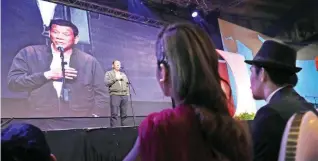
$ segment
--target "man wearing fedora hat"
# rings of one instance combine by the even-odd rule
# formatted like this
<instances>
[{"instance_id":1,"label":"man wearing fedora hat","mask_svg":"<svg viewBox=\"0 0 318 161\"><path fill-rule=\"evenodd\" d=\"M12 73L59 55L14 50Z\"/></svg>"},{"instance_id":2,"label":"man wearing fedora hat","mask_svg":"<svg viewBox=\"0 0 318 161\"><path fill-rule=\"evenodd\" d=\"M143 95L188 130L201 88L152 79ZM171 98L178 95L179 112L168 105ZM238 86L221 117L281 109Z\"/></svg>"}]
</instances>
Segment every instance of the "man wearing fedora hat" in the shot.
<instances>
[{"instance_id":1,"label":"man wearing fedora hat","mask_svg":"<svg viewBox=\"0 0 318 161\"><path fill-rule=\"evenodd\" d=\"M264 42L264 43L256 55L253 60L246 60L245 62L251 65L251 74L250 78L251 84L251 89L255 100L266 100L267 104L258 110L254 119L252 128L252 132L254 147L254 161L272 161L277 160L282 136L285 126L288 120L293 114L297 112L310 110L315 112L317 114L315 108L296 92L293 88L297 83L298 79L296 73L302 69L296 66L296 59L297 55L295 50L284 44L270 40L269 40Z\"/></svg>"}]
</instances>

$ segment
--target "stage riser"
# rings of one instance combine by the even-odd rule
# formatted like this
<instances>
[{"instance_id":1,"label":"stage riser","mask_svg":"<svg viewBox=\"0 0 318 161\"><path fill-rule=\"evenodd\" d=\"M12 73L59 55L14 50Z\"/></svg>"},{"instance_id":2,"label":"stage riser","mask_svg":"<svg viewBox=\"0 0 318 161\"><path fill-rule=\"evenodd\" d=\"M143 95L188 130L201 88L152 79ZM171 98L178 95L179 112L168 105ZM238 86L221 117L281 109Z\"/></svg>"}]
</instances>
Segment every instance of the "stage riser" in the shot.
<instances>
[{"instance_id":1,"label":"stage riser","mask_svg":"<svg viewBox=\"0 0 318 161\"><path fill-rule=\"evenodd\" d=\"M126 155L132 147L137 137L137 128L131 127L125 128L112 128L89 130L85 129L81 130L52 131L47 131L46 135L50 148L51 146L52 153L56 156L58 161L121 161Z\"/></svg>"},{"instance_id":2,"label":"stage riser","mask_svg":"<svg viewBox=\"0 0 318 161\"><path fill-rule=\"evenodd\" d=\"M108 117L102 117L100 118L53 118L37 119L33 118L27 119L1 119L1 123L4 124L4 123L8 125L14 123L18 123L22 122L32 124L38 127L44 131L50 131L59 129L60 130L77 129L98 128L106 128L110 127L110 118ZM134 126L134 124L133 117L128 117L127 120L128 125L126 126ZM140 123L145 117L146 116L142 117L135 117L135 121L137 127ZM2 126L2 128L4 127L6 126Z\"/></svg>"},{"instance_id":3,"label":"stage riser","mask_svg":"<svg viewBox=\"0 0 318 161\"><path fill-rule=\"evenodd\" d=\"M102 121L110 120L107 118L100 118L62 119L55 118L50 120L32 119L25 120L21 119L16 119L7 124L7 126L13 123L24 122L33 124L41 128L45 133L47 140L52 151L56 156L58 161L121 161L131 149L138 135L138 127L127 127L107 128L103 128L109 126L95 126L98 124L103 124ZM251 131L251 127L252 121L242 121L247 130ZM74 129L76 128L75 124L83 127L83 123L86 123L86 126L90 126L92 128L82 128ZM137 118L138 124L145 118ZM66 130L56 130L56 129L66 129L66 127L73 128ZM52 130L53 127L55 130Z\"/></svg>"}]
</instances>

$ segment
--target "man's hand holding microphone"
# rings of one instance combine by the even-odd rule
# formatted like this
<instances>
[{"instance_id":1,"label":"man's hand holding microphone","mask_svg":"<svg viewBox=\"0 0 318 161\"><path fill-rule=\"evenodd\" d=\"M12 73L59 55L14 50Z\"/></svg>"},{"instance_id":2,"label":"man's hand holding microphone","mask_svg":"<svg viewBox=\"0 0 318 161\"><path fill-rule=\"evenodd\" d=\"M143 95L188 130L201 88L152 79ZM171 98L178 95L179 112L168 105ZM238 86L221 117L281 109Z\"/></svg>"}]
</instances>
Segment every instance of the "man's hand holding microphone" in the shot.
<instances>
[{"instance_id":1,"label":"man's hand holding microphone","mask_svg":"<svg viewBox=\"0 0 318 161\"><path fill-rule=\"evenodd\" d=\"M62 68L53 68L48 71L44 72L44 76L49 80L57 80L63 78L63 75ZM77 71L75 69L68 66L65 66L65 79L67 79L72 80L77 77ZM60 46L57 46L57 50L61 53L62 56L64 52L64 47ZM64 61L64 58L61 60Z\"/></svg>"}]
</instances>

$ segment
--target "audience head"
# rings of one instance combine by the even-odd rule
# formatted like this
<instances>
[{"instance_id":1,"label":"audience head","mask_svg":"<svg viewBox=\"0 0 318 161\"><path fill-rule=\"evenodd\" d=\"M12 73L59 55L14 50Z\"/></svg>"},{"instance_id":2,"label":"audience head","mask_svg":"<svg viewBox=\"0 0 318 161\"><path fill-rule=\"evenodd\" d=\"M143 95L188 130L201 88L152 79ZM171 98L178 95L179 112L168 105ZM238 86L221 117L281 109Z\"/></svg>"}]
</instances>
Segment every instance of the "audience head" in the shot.
<instances>
[{"instance_id":1,"label":"audience head","mask_svg":"<svg viewBox=\"0 0 318 161\"><path fill-rule=\"evenodd\" d=\"M11 124L6 128L2 130L1 135L1 143L2 159L6 161L56 161L55 156L51 152L46 140L44 133L37 127L30 124L19 123L17 124Z\"/></svg>"},{"instance_id":2,"label":"audience head","mask_svg":"<svg viewBox=\"0 0 318 161\"><path fill-rule=\"evenodd\" d=\"M210 106L216 108L211 110L224 114L228 113L226 102L226 97L221 86L221 81L223 81L220 76L218 70L218 62L219 56L208 34L198 26L187 24L176 24L165 27L160 33L157 42L157 61L158 65L157 76L160 85L165 95L173 97L177 104L181 102L188 104L193 104L201 106Z\"/></svg>"},{"instance_id":3,"label":"audience head","mask_svg":"<svg viewBox=\"0 0 318 161\"><path fill-rule=\"evenodd\" d=\"M229 160L250 160L250 144L245 132L239 124L230 116L227 105L227 98L221 87L221 81L229 86L227 82L220 77L218 69L218 62L219 56L208 34L198 26L190 24L179 23L167 26L159 33L156 45L157 69L157 78L163 93L167 96L171 96L175 101L177 105L183 103L191 106L197 115L203 137L207 147L212 150L216 157L221 160L226 158Z\"/></svg>"},{"instance_id":4,"label":"audience head","mask_svg":"<svg viewBox=\"0 0 318 161\"><path fill-rule=\"evenodd\" d=\"M290 74L285 72L287 71L274 69L253 65L255 66L251 66L251 74L250 79L251 83L251 87L254 99L259 100L267 99L264 97L266 97L264 93L265 89L269 86L274 86L274 88L281 87L289 85L295 87L298 81L298 78L296 74Z\"/></svg>"},{"instance_id":5,"label":"audience head","mask_svg":"<svg viewBox=\"0 0 318 161\"><path fill-rule=\"evenodd\" d=\"M246 60L245 62L251 65L251 74L250 78L251 84L251 88L253 96L256 100L260 100L265 99L266 95L264 91L270 89L274 90L280 87L287 86L287 85L296 86L298 79L296 73L302 69L295 66L297 54L295 50L288 46L282 43L270 40L269 41L265 41L261 48L258 52L253 60Z\"/></svg>"}]
</instances>

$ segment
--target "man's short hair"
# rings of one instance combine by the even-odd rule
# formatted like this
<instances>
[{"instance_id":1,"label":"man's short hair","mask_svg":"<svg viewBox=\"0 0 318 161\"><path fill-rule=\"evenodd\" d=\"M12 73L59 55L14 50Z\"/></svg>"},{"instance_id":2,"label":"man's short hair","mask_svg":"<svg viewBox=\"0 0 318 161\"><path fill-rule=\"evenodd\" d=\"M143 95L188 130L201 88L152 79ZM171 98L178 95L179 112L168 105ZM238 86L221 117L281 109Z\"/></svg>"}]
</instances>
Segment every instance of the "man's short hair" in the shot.
<instances>
[{"instance_id":1,"label":"man's short hair","mask_svg":"<svg viewBox=\"0 0 318 161\"><path fill-rule=\"evenodd\" d=\"M112 62L113 65L116 61L121 62L119 60L115 60Z\"/></svg>"},{"instance_id":2,"label":"man's short hair","mask_svg":"<svg viewBox=\"0 0 318 161\"><path fill-rule=\"evenodd\" d=\"M78 36L79 32L78 28L70 21L62 19L54 19L52 20L51 21L49 27L50 30L52 26L53 25L66 26L72 28L74 35L74 36Z\"/></svg>"},{"instance_id":3,"label":"man's short hair","mask_svg":"<svg viewBox=\"0 0 318 161\"><path fill-rule=\"evenodd\" d=\"M280 70L280 69L264 67L255 65L256 73L257 76L260 72L261 68L263 68L267 73L272 82L276 85L281 86L288 84L293 85L291 86L296 86L298 82L298 75L297 77L296 73L291 73L285 70Z\"/></svg>"},{"instance_id":4,"label":"man's short hair","mask_svg":"<svg viewBox=\"0 0 318 161\"><path fill-rule=\"evenodd\" d=\"M16 124L11 124L1 132L1 143L2 159L6 161L51 161L51 152L46 140L44 133L37 127L33 125L29 124L21 123Z\"/></svg>"}]
</instances>

